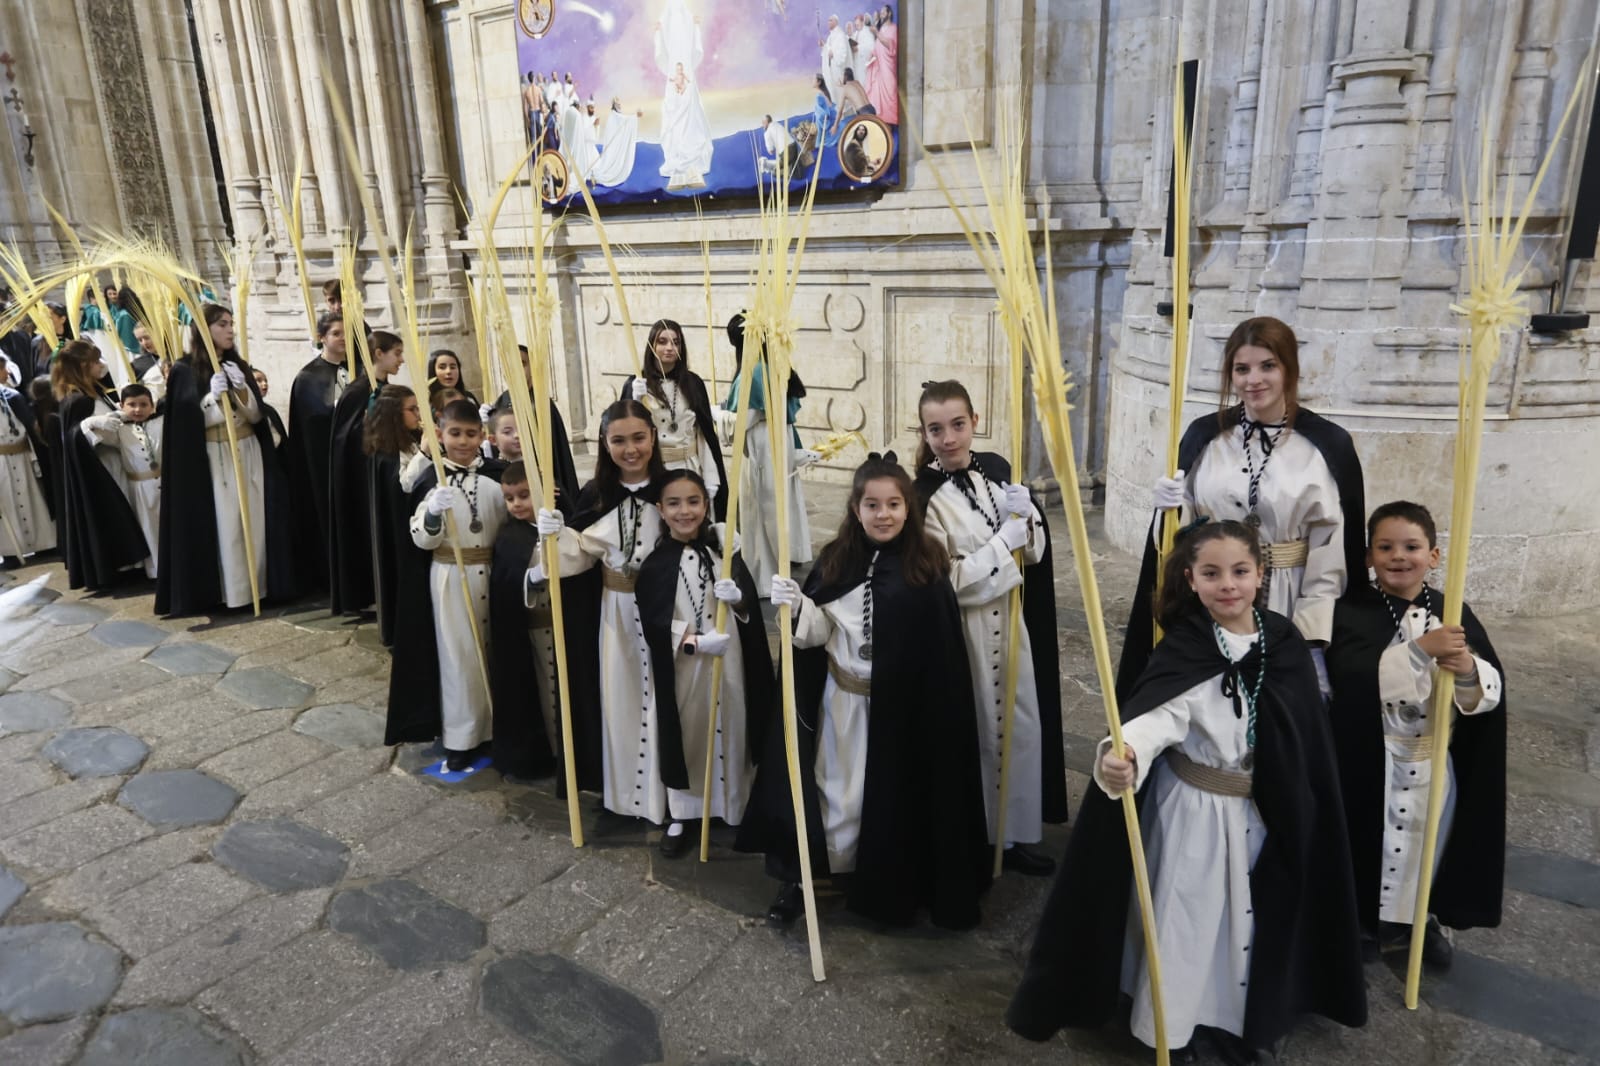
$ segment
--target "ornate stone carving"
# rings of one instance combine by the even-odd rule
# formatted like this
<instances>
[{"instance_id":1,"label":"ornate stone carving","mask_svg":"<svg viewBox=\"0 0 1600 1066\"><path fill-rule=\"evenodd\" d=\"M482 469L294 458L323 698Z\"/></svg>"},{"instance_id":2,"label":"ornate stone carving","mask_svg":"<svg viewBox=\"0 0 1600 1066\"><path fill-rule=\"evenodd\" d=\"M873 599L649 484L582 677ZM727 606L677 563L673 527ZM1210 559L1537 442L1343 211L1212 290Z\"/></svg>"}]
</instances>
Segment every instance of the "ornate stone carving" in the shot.
<instances>
[{"instance_id":1,"label":"ornate stone carving","mask_svg":"<svg viewBox=\"0 0 1600 1066\"><path fill-rule=\"evenodd\" d=\"M124 220L128 230L173 237L177 228L156 119L133 0L87 0L87 22L98 45L91 50L91 58L100 82L101 117L108 135Z\"/></svg>"}]
</instances>

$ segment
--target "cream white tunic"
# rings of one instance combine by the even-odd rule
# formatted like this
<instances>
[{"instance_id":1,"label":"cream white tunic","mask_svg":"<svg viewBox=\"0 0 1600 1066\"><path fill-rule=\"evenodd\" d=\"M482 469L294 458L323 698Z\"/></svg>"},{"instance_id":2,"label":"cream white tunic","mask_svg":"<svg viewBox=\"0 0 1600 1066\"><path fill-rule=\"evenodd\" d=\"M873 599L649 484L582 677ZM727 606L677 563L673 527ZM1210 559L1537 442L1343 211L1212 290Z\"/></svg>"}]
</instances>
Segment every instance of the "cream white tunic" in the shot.
<instances>
[{"instance_id":1,"label":"cream white tunic","mask_svg":"<svg viewBox=\"0 0 1600 1066\"><path fill-rule=\"evenodd\" d=\"M1022 583L1022 573L984 515L996 520L1006 519L1003 488L973 469L971 479L981 515L957 485L947 480L929 499L926 518L928 536L944 544L952 559L951 578L962 613L964 635L973 682L989 839L995 838L1004 732L1004 679L1010 628L1010 591ZM1029 632L1019 627L1018 670L1012 726L1011 770L1006 807L1006 843L1037 843L1042 837L1041 727ZM1043 524L1036 524L1023 551L1026 564L1038 563L1046 546Z\"/></svg>"},{"instance_id":2,"label":"cream white tunic","mask_svg":"<svg viewBox=\"0 0 1600 1066\"><path fill-rule=\"evenodd\" d=\"M1333 608L1351 576L1347 574L1343 540L1345 519L1336 482L1320 452L1304 437L1286 428L1280 435L1260 480L1256 512L1262 521L1259 530L1263 542L1309 541L1306 566L1272 571L1266 607L1293 620L1307 641L1326 641L1331 637ZM1261 470L1262 458L1259 441L1252 440L1248 463L1243 444L1243 428L1238 426L1218 435L1208 444L1187 476L1185 523L1201 513L1215 519L1244 520L1249 511L1249 463Z\"/></svg>"},{"instance_id":3,"label":"cream white tunic","mask_svg":"<svg viewBox=\"0 0 1600 1066\"><path fill-rule=\"evenodd\" d=\"M207 431L214 430L221 439L213 441L207 436L206 451L212 477L214 509L218 533L219 558L225 602L230 609L251 605L250 569L244 545L244 532L240 509L238 481L232 454L224 429L224 411L217 397L208 390L199 401ZM233 421L243 478L258 589L264 597L266 586L266 522L264 498L264 468L260 445L252 428L263 417L252 393L246 389L236 389L232 391Z\"/></svg>"},{"instance_id":4,"label":"cream white tunic","mask_svg":"<svg viewBox=\"0 0 1600 1066\"><path fill-rule=\"evenodd\" d=\"M1124 724L1124 741L1136 754L1137 788L1156 766L1140 819L1150 876L1169 1045L1178 1048L1188 1043L1197 1024L1242 1035L1254 928L1249 875L1267 833L1252 799L1215 794L1180 781L1159 755L1174 746L1196 763L1239 772L1246 751L1247 715L1235 717L1232 700L1222 694L1220 675L1214 675L1168 702ZM1138 903L1131 895L1123 967L1123 992L1133 997L1132 1033L1148 1045L1156 1044ZM1233 661L1241 659L1257 637L1224 632ZM1101 752L1109 748L1109 737L1101 742Z\"/></svg>"},{"instance_id":5,"label":"cream white tunic","mask_svg":"<svg viewBox=\"0 0 1600 1066\"><path fill-rule=\"evenodd\" d=\"M680 558L671 632L674 649L674 684L689 780L688 790L668 789L669 810L675 819L697 819L703 816L704 772L708 748L714 657L681 653L682 640L690 633L710 632L714 628L718 602L711 590L717 573L705 574L695 551L682 551ZM730 606L726 629L731 638L723 657L724 666L716 729L710 815L731 826L741 822L753 785L754 768L745 728L746 689L740 630ZM724 524L715 525L718 544L728 535ZM758 604L750 603L745 610L759 610Z\"/></svg>"},{"instance_id":6,"label":"cream white tunic","mask_svg":"<svg viewBox=\"0 0 1600 1066\"><path fill-rule=\"evenodd\" d=\"M749 418L741 477L739 511L745 539L744 557L758 588L764 597L770 588L771 578L778 573L778 525L775 504L775 478L787 477L789 524L789 554L791 562L803 563L812 561L809 526L801 483L796 475L794 438L789 425L782 429L783 445L782 462L775 464L764 413L759 410L751 410Z\"/></svg>"},{"instance_id":7,"label":"cream white tunic","mask_svg":"<svg viewBox=\"0 0 1600 1066\"><path fill-rule=\"evenodd\" d=\"M819 712L822 720L817 728L817 752L813 771L830 870L835 874L853 871L859 842L867 761L870 697L840 689L830 669L823 690L821 709L798 708L802 719ZM860 654L865 642L865 583L821 607L804 596L794 624L793 644L797 648L826 647L828 656L848 675L870 686L872 663Z\"/></svg>"},{"instance_id":8,"label":"cream white tunic","mask_svg":"<svg viewBox=\"0 0 1600 1066\"><path fill-rule=\"evenodd\" d=\"M463 568L437 557L431 562L429 582L438 659L444 748L465 752L492 738L491 702L480 665L480 654L486 656L489 638L489 562L466 564ZM464 496L451 510L456 541L463 548L491 549L508 514L498 482L477 472L482 462L476 460L467 468L446 459L444 465L447 483L459 489ZM429 532L425 520L427 513L425 500L419 502L409 525L414 545L428 551L451 548L446 525L442 520L436 532ZM466 581L480 644L476 643L462 591L463 569ZM482 527L479 532L472 531L473 501Z\"/></svg>"},{"instance_id":9,"label":"cream white tunic","mask_svg":"<svg viewBox=\"0 0 1600 1066\"><path fill-rule=\"evenodd\" d=\"M707 436L715 436L715 427L706 427L706 434L700 433L695 412L690 408L678 385L669 378L662 378L660 386L667 399L666 404L653 393L647 391L642 402L650 411L658 434L658 442L666 469L687 469L699 474L706 483L709 494L714 498L722 485Z\"/></svg>"},{"instance_id":10,"label":"cream white tunic","mask_svg":"<svg viewBox=\"0 0 1600 1066\"><path fill-rule=\"evenodd\" d=\"M86 438L93 444L114 449L118 452L125 476L124 493L144 535L149 554L143 563L147 577L156 577L159 538L160 492L159 476L164 418L158 414L141 423L130 423L116 415L96 415L81 421L80 426Z\"/></svg>"},{"instance_id":11,"label":"cream white tunic","mask_svg":"<svg viewBox=\"0 0 1600 1066\"><path fill-rule=\"evenodd\" d=\"M1378 680L1385 739L1385 817L1380 885L1379 916L1382 921L1412 924L1423 849L1432 766L1425 752L1416 751L1413 742L1431 735L1432 692L1438 670L1432 658L1414 642L1429 629L1439 628L1443 620L1415 605L1405 613L1391 643L1380 658ZM1498 671L1483 658L1475 656L1479 684L1472 688L1456 687L1455 706L1462 714L1485 714L1499 708L1503 681ZM1443 856L1454 806L1454 768L1447 758L1445 800L1434 870Z\"/></svg>"},{"instance_id":12,"label":"cream white tunic","mask_svg":"<svg viewBox=\"0 0 1600 1066\"><path fill-rule=\"evenodd\" d=\"M0 446L20 448L15 454L0 456L0 467L5 482L0 485L0 553L9 556L25 555L54 548L57 543L56 530L34 468L36 460L24 425L4 398L0 396Z\"/></svg>"},{"instance_id":13,"label":"cream white tunic","mask_svg":"<svg viewBox=\"0 0 1600 1066\"><path fill-rule=\"evenodd\" d=\"M604 803L608 811L660 824L669 816L666 789L660 777L659 738L654 679L634 591L604 587L601 600L600 639L600 684L603 727ZM662 526L656 506L630 495L584 530L563 529L559 541L562 576L569 576L599 564L612 571L623 571L634 576L660 537Z\"/></svg>"}]
</instances>

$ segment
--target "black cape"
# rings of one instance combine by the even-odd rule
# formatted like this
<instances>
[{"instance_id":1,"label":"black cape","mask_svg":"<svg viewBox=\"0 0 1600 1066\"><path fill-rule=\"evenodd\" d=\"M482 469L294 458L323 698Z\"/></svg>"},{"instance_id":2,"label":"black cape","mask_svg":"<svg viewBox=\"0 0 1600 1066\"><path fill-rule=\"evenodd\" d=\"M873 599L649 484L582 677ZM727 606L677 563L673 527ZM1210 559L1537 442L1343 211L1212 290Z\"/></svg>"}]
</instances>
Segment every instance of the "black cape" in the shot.
<instances>
[{"instance_id":1,"label":"black cape","mask_svg":"<svg viewBox=\"0 0 1600 1066\"><path fill-rule=\"evenodd\" d=\"M61 502L58 539L72 589L102 590L114 584L121 570L146 559L151 552L136 517L118 485L97 456L95 446L81 433L82 420L101 412L93 398L75 392L62 401L60 411L61 453L63 460Z\"/></svg>"},{"instance_id":2,"label":"black cape","mask_svg":"<svg viewBox=\"0 0 1600 1066\"><path fill-rule=\"evenodd\" d=\"M334 415L337 396L337 375L343 364L331 364L319 355L302 367L291 385L286 459L297 508L295 515L296 542L306 586L320 591L329 587L330 476Z\"/></svg>"},{"instance_id":3,"label":"black cape","mask_svg":"<svg viewBox=\"0 0 1600 1066\"><path fill-rule=\"evenodd\" d=\"M1029 636L1040 719L1042 821L1051 824L1065 823L1069 816L1064 759L1064 743L1061 710L1060 666L1052 546L1045 508L1035 499L1046 536L1046 548L1039 562L1024 566L1023 621ZM1010 483L1011 467L1003 457L993 453L972 453L971 461L990 481ZM930 466L918 469L914 487L924 507L944 481L944 475Z\"/></svg>"},{"instance_id":4,"label":"black cape","mask_svg":"<svg viewBox=\"0 0 1600 1066\"><path fill-rule=\"evenodd\" d=\"M26 394L33 379L36 375L36 363L33 347L33 338L19 328L0 336L0 351L15 368L19 379L17 388Z\"/></svg>"},{"instance_id":5,"label":"black cape","mask_svg":"<svg viewBox=\"0 0 1600 1066\"><path fill-rule=\"evenodd\" d=\"M947 580L916 588L905 583L896 544L880 550L873 575L874 649L864 793L856 865L845 895L850 910L886 925L910 925L923 907L937 926L968 929L979 922L978 898L989 883L992 852L988 844L971 681L959 608ZM798 880L798 852L782 726L776 723L768 730L768 746L737 841L737 850L767 853L769 870L784 880ZM813 771L828 663L826 648L794 649L798 752L814 876L830 875ZM820 607L865 581L865 569L825 588L818 568L807 578L805 593Z\"/></svg>"},{"instance_id":6,"label":"black cape","mask_svg":"<svg viewBox=\"0 0 1600 1066\"><path fill-rule=\"evenodd\" d=\"M525 575L534 561L540 537L532 524L509 517L496 539L490 577L490 679L493 701L493 763L499 771L527 778L543 777L555 771L558 759L549 742L544 725L544 715L555 711L543 705L544 687L538 681L530 636L531 614L524 601ZM544 665L552 674L556 668L553 661Z\"/></svg>"},{"instance_id":7,"label":"black cape","mask_svg":"<svg viewBox=\"0 0 1600 1066\"><path fill-rule=\"evenodd\" d=\"M169 373L164 401L159 558L154 610L160 615L188 615L206 612L224 602L212 476L207 450L202 399L209 386L209 376L197 372L187 360L177 360ZM291 547L290 494L266 418L251 427L261 450L266 551L266 584L260 591L262 598L285 602L297 596L295 559ZM259 406L262 402L251 369L230 351L221 358L243 368L245 382Z\"/></svg>"},{"instance_id":8,"label":"black cape","mask_svg":"<svg viewBox=\"0 0 1600 1066\"><path fill-rule=\"evenodd\" d=\"M398 580L400 561L410 545L408 495L400 485L401 458L398 454L387 453L366 456L369 520L373 536L374 593L377 606L381 642L387 647L393 646L398 593Z\"/></svg>"},{"instance_id":9,"label":"black cape","mask_svg":"<svg viewBox=\"0 0 1600 1066\"><path fill-rule=\"evenodd\" d=\"M329 520L327 551L331 613L335 615L363 610L373 604L376 596L373 571L373 530L369 499L368 462L362 446L365 418L372 391L369 379L363 374L343 392L333 410L329 462Z\"/></svg>"},{"instance_id":10,"label":"black cape","mask_svg":"<svg viewBox=\"0 0 1600 1066\"><path fill-rule=\"evenodd\" d=\"M434 626L434 608L429 577L433 552L417 547L409 534L409 520L416 506L437 483L437 468L430 464L419 478L407 500L404 552L399 557L393 651L387 709L385 745L431 742L442 734L442 711L439 661ZM484 459L476 472L498 482L506 465L496 460Z\"/></svg>"},{"instance_id":11,"label":"black cape","mask_svg":"<svg viewBox=\"0 0 1600 1066\"><path fill-rule=\"evenodd\" d=\"M1348 433L1343 428L1303 407L1294 414L1293 431L1305 437L1321 453L1335 481L1345 518L1344 539L1348 588L1360 584L1366 575L1364 483L1360 461ZM1125 700L1136 685L1150 656L1154 631L1154 592L1158 568L1159 523L1162 512L1157 512L1152 519L1127 627L1116 682L1118 700ZM1235 405L1221 415L1207 414L1192 421L1180 441L1178 469L1192 473L1204 449L1222 432L1230 432L1238 423L1242 408Z\"/></svg>"},{"instance_id":12,"label":"black cape","mask_svg":"<svg viewBox=\"0 0 1600 1066\"><path fill-rule=\"evenodd\" d=\"M552 399L549 404L552 435L552 463L555 486L559 491L559 509L569 516L576 507L580 491L580 485L572 453L567 427L556 403ZM523 439L524 461L535 461L536 450L531 440ZM495 408L510 408L510 394L508 389L502 393L495 404ZM535 501L537 506L542 506L542 501Z\"/></svg>"},{"instance_id":13,"label":"black cape","mask_svg":"<svg viewBox=\"0 0 1600 1066\"><path fill-rule=\"evenodd\" d=\"M1384 775L1383 727L1378 690L1378 662L1395 634L1395 623L1380 591L1365 585L1335 606L1333 637L1325 656L1333 694L1330 713L1352 854L1359 912L1364 928L1377 931L1383 823L1388 785ZM1491 713L1454 716L1450 748L1456 783L1456 806L1449 839L1439 841L1443 854L1430 898L1430 910L1452 928L1493 927L1500 925L1504 874L1507 715L1503 687L1500 707ZM1470 649L1500 670L1504 684L1504 671L1484 629L1469 607L1463 604L1462 622ZM1404 600L1392 599L1397 611L1410 608ZM1436 612L1443 604L1436 594L1431 599Z\"/></svg>"},{"instance_id":14,"label":"black cape","mask_svg":"<svg viewBox=\"0 0 1600 1066\"><path fill-rule=\"evenodd\" d=\"M721 448L711 410L711 401L703 379L692 371L686 370L672 379L678 386L685 402L696 417L696 430L710 447L719 478L719 487L713 501L713 510L716 522L725 521L729 486ZM637 375L629 375L622 385L619 395L622 399L632 399L632 385Z\"/></svg>"},{"instance_id":15,"label":"black cape","mask_svg":"<svg viewBox=\"0 0 1600 1066\"><path fill-rule=\"evenodd\" d=\"M46 509L52 521L56 520L56 502L53 472L53 451L47 444L41 433L38 423L36 410L26 394L8 386L0 386L0 395L24 429L35 460L35 475L46 503ZM55 424L59 434L59 419Z\"/></svg>"},{"instance_id":16,"label":"black cape","mask_svg":"<svg viewBox=\"0 0 1600 1066\"><path fill-rule=\"evenodd\" d=\"M1263 610L1268 672L1259 696L1253 797L1268 834L1249 879L1255 924L1243 1038L1252 1048L1270 1047L1302 1013L1319 1013L1350 1027L1363 1025L1367 1011L1353 880L1331 741L1308 645L1287 618ZM1046 1041L1061 1027L1097 1028L1114 1016L1119 1002L1126 922L1140 920L1130 908L1132 873L1122 805L1095 786L1088 788L1041 919L1020 986L1007 1010L1007 1025L1026 1038ZM1168 631L1121 711L1130 721L1228 670L1207 616L1196 612ZM1239 662L1245 677L1254 679L1262 654L1257 646Z\"/></svg>"},{"instance_id":17,"label":"black cape","mask_svg":"<svg viewBox=\"0 0 1600 1066\"><path fill-rule=\"evenodd\" d=\"M721 548L712 537L689 546L669 536L664 536L640 567L636 595L645 640L650 651L652 676L655 682L660 770L663 783L669 788L686 790L701 779L701 767L688 767L684 756L682 719L675 688L677 653L671 630L683 551L696 550L710 564L712 574L720 572ZM739 553L734 553L733 578L739 584L748 615L742 622L730 610L729 617L738 628L745 685L744 728L750 753L757 763L763 756L772 707L773 667L755 582ZM712 624L717 602L708 587L707 624ZM718 715L740 714L741 709L722 703Z\"/></svg>"}]
</instances>

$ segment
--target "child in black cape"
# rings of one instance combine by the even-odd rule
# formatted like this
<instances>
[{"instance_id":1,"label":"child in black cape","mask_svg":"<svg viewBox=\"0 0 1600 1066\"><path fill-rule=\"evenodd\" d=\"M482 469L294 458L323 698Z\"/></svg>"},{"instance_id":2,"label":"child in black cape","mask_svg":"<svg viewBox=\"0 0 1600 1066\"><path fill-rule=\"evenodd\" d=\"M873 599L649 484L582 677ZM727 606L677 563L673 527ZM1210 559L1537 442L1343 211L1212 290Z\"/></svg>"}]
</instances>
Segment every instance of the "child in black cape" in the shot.
<instances>
[{"instance_id":1,"label":"child in black cape","mask_svg":"<svg viewBox=\"0 0 1600 1066\"><path fill-rule=\"evenodd\" d=\"M375 603L374 572L374 529L370 513L371 489L364 446L363 426L375 394L403 364L403 344L396 334L377 330L369 337L374 382L365 371L340 395L332 416L328 506L330 518L328 552L330 611L335 615L365 611Z\"/></svg>"},{"instance_id":2,"label":"child in black cape","mask_svg":"<svg viewBox=\"0 0 1600 1066\"><path fill-rule=\"evenodd\" d=\"M402 471L412 459L421 454L419 444L421 417L417 395L408 386L385 385L377 395L362 425L363 449L366 456L370 524L373 532L373 578L381 642L387 647L393 646L400 561L411 547L409 492L402 482Z\"/></svg>"},{"instance_id":3,"label":"child in black cape","mask_svg":"<svg viewBox=\"0 0 1600 1066\"><path fill-rule=\"evenodd\" d=\"M98 349L85 340L68 340L58 351L50 367L51 386L60 404L60 453L63 459L59 490L57 540L67 569L69 588L105 589L116 583L121 572L144 561L151 550L135 515L114 476L98 456L96 447L82 431L82 423L91 416L117 412L115 393L108 393L99 384L107 371Z\"/></svg>"},{"instance_id":4,"label":"child in black cape","mask_svg":"<svg viewBox=\"0 0 1600 1066\"><path fill-rule=\"evenodd\" d=\"M667 531L640 569L636 598L657 686L658 754L672 820L660 842L663 856L676 859L688 848L704 812L704 774L710 727L712 677L717 656L723 659L710 813L732 827L743 819L753 783L755 763L762 753L771 706L772 664L755 583L735 546L731 579L717 579L727 527L709 520L711 493L699 474L687 469L668 470L658 485L658 506ZM718 603L727 603L732 626L723 633L714 629Z\"/></svg>"},{"instance_id":5,"label":"child in black cape","mask_svg":"<svg viewBox=\"0 0 1600 1066\"><path fill-rule=\"evenodd\" d=\"M1454 952L1439 923L1457 929L1500 925L1505 845L1506 701L1501 665L1485 631L1469 606L1463 604L1461 626L1443 626L1443 597L1425 583L1439 557L1434 520L1425 507L1401 500L1376 508L1367 524L1368 561L1376 576L1376 586L1359 585L1337 605L1327 660L1333 693L1331 717L1353 859L1359 913L1364 933L1401 947L1410 940L1431 779L1432 689L1440 669L1456 673L1456 718L1451 729L1444 811L1440 825L1428 924L1424 938L1424 961L1441 968L1449 965Z\"/></svg>"},{"instance_id":6,"label":"child in black cape","mask_svg":"<svg viewBox=\"0 0 1600 1066\"><path fill-rule=\"evenodd\" d=\"M551 425L553 480L565 512L574 505L581 488L572 454L568 429L553 396L547 403ZM493 423L490 428L500 457L508 461L526 457L539 469L532 438L525 444L520 437L520 428L516 425L509 387L495 401ZM525 344L518 347L525 379L531 379L530 351ZM509 427L504 426L502 412L512 412L512 421ZM530 406L537 401L530 388Z\"/></svg>"},{"instance_id":7,"label":"child in black cape","mask_svg":"<svg viewBox=\"0 0 1600 1066\"><path fill-rule=\"evenodd\" d=\"M1166 563L1160 619L1166 631L1122 711L1126 758L1117 759L1102 740L1092 787L1086 795L1006 1022L1027 1039L1048 1040L1061 1026L1098 1027L1114 1016L1120 997L1133 996L1132 1032L1147 1045L1156 1042L1139 909L1131 900L1132 873L1119 795L1130 786L1139 789L1142 833L1149 867L1168 1041L1182 1051L1177 1061L1194 1061L1193 1035L1204 1026L1227 1061L1247 1062L1282 1037L1300 1013L1315 1012L1352 1027L1365 1024L1366 1004L1349 853L1326 719L1308 646L1289 619L1256 606L1262 575L1260 544L1248 525L1224 520L1186 531Z\"/></svg>"},{"instance_id":8,"label":"child in black cape","mask_svg":"<svg viewBox=\"0 0 1600 1066\"><path fill-rule=\"evenodd\" d=\"M500 772L522 778L546 777L557 769L560 731L553 625L547 592L526 582L529 567L538 561L538 533L534 521L540 499L528 467L520 458L510 462L501 477L501 491L509 515L495 542L490 582L490 665L493 700L493 763Z\"/></svg>"},{"instance_id":9,"label":"child in black cape","mask_svg":"<svg viewBox=\"0 0 1600 1066\"><path fill-rule=\"evenodd\" d=\"M215 303L202 307L203 327L191 323L186 356L172 363L163 404L164 429L159 540L155 613L184 615L208 612L221 603L235 609L250 605L250 587L240 514L238 477L223 418L222 394L229 393L253 541L259 595L265 600L288 601L297 595L295 560L291 552L290 492L250 368L237 355L231 311ZM223 371L213 372L200 327L209 331Z\"/></svg>"},{"instance_id":10,"label":"child in black cape","mask_svg":"<svg viewBox=\"0 0 1600 1066\"><path fill-rule=\"evenodd\" d=\"M1010 741L1011 771L1006 808L1004 868L1042 877L1054 873L1055 861L1032 847L1042 840L1042 823L1065 823L1068 813L1061 717L1059 655L1053 565L1048 528L1026 485L1013 483L1010 464L1000 455L971 451L979 416L964 385L953 380L925 383L918 405L922 439L917 452L916 489L927 516L928 532L951 556L951 578L961 609L978 716L977 725L991 841L997 829L1002 754L1005 749L1004 691L1012 590L1022 581L1022 624ZM1022 569L1013 561L1012 550L1023 551Z\"/></svg>"},{"instance_id":11,"label":"child in black cape","mask_svg":"<svg viewBox=\"0 0 1600 1066\"><path fill-rule=\"evenodd\" d=\"M492 738L490 695L484 684L479 656L487 663L490 624L488 594L493 545L506 519L506 506L498 483L505 466L478 453L484 430L476 404L460 399L444 408L439 433L446 483L440 485L434 465L423 471L411 495L413 509L409 524L412 547L401 560L394 650L387 709L386 744L430 741L442 736L447 771L458 772L469 767L480 744ZM462 566L457 566L452 541L461 547ZM469 599L476 619L476 634L466 608ZM467 601L462 592L463 569L468 583Z\"/></svg>"},{"instance_id":12,"label":"child in black cape","mask_svg":"<svg viewBox=\"0 0 1600 1066\"><path fill-rule=\"evenodd\" d=\"M927 536L912 483L893 455L873 454L855 473L849 506L837 537L821 552L804 588L776 575L770 584L773 603L794 608L795 696L801 786L814 877L834 877L852 911L887 925L910 925L925 907L936 925L963 930L979 922L978 898L990 879L972 689L959 606L948 578L949 559L941 546ZM787 925L801 913L797 840L782 727L774 723L737 848L766 853L768 873L785 883L769 911L769 920Z\"/></svg>"}]
</instances>

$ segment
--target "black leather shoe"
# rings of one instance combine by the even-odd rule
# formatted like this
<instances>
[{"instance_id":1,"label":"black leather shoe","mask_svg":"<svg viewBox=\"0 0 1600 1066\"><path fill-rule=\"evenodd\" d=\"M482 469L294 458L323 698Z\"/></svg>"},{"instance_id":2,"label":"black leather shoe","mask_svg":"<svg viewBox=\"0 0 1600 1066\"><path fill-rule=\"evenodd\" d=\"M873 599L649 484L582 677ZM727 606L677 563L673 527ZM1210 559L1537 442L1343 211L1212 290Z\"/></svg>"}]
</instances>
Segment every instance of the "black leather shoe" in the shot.
<instances>
[{"instance_id":1,"label":"black leather shoe","mask_svg":"<svg viewBox=\"0 0 1600 1066\"><path fill-rule=\"evenodd\" d=\"M767 918L769 922L786 928L792 926L804 909L804 899L801 887L798 883L785 883L768 909Z\"/></svg>"},{"instance_id":2,"label":"black leather shoe","mask_svg":"<svg viewBox=\"0 0 1600 1066\"><path fill-rule=\"evenodd\" d=\"M691 835L688 828L688 823L675 820L668 823L668 828L674 825L682 826L682 831L675 835L664 833L659 844L659 851L664 858L675 859L685 854L691 843Z\"/></svg>"},{"instance_id":3,"label":"black leather shoe","mask_svg":"<svg viewBox=\"0 0 1600 1066\"><path fill-rule=\"evenodd\" d=\"M1171 1051L1170 1058L1172 1062L1183 1064L1192 1064L1198 1062L1199 1056L1193 1042Z\"/></svg>"},{"instance_id":4,"label":"black leather shoe","mask_svg":"<svg viewBox=\"0 0 1600 1066\"><path fill-rule=\"evenodd\" d=\"M1256 1051L1248 1046L1243 1039L1221 1029L1207 1029L1207 1035L1219 1057L1229 1066L1253 1066L1257 1061Z\"/></svg>"},{"instance_id":5,"label":"black leather shoe","mask_svg":"<svg viewBox=\"0 0 1600 1066\"><path fill-rule=\"evenodd\" d=\"M469 751L453 751L447 749L445 764L446 770L451 773L464 771L469 768L473 761L473 753Z\"/></svg>"},{"instance_id":6,"label":"black leather shoe","mask_svg":"<svg viewBox=\"0 0 1600 1066\"><path fill-rule=\"evenodd\" d=\"M1026 876L1050 876L1056 871L1056 862L1029 845L1015 844L1003 850L1002 869L1013 871Z\"/></svg>"},{"instance_id":7,"label":"black leather shoe","mask_svg":"<svg viewBox=\"0 0 1600 1066\"><path fill-rule=\"evenodd\" d=\"M1423 961L1429 966L1437 970L1449 970L1453 961L1453 947L1445 932L1436 917L1430 916L1424 931L1423 950Z\"/></svg>"}]
</instances>

